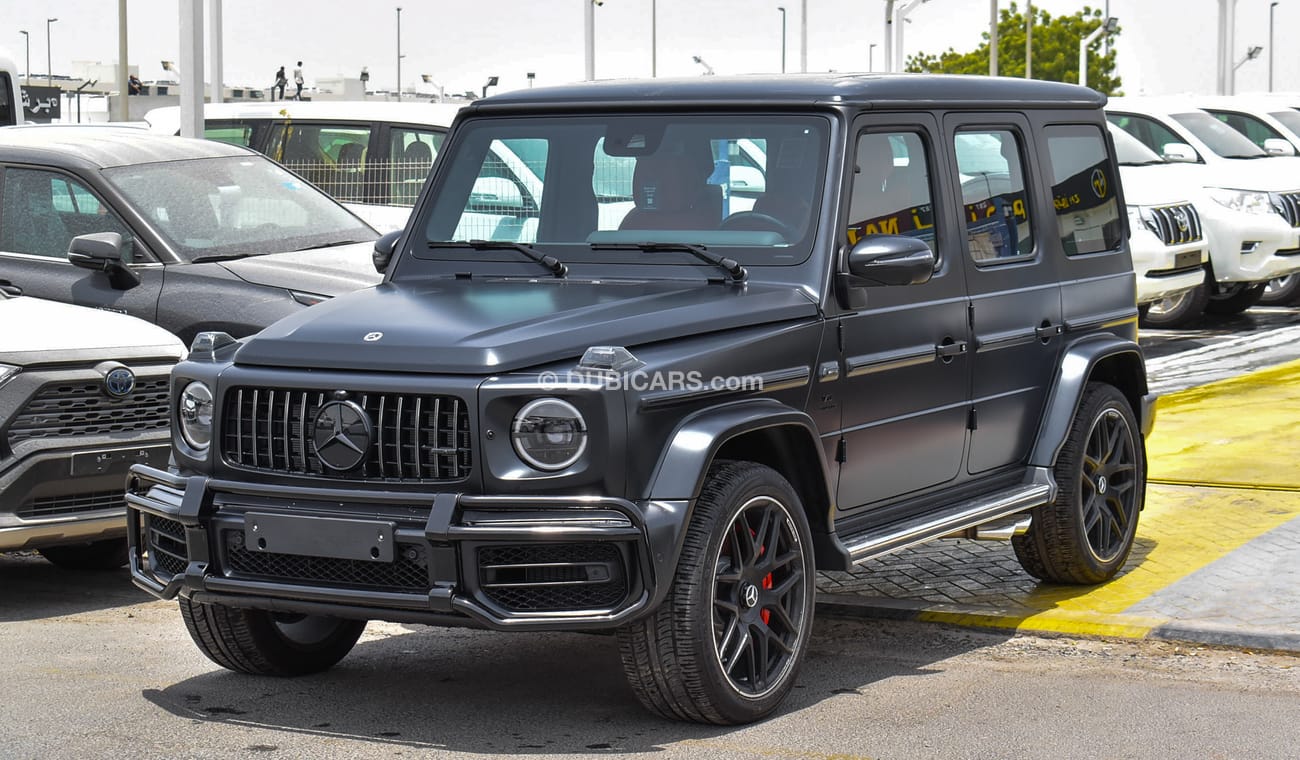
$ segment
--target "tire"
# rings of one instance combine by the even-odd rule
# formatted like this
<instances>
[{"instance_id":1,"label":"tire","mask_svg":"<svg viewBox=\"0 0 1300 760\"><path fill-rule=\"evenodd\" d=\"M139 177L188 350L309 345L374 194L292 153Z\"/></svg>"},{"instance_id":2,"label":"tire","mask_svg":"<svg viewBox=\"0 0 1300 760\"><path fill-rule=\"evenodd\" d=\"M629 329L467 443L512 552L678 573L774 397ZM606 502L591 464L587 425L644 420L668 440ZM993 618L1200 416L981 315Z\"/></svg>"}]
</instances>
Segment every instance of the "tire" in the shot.
<instances>
[{"instance_id":1,"label":"tire","mask_svg":"<svg viewBox=\"0 0 1300 760\"><path fill-rule=\"evenodd\" d=\"M1256 284L1233 284L1224 286L1222 290L1211 294L1205 308L1206 312L1221 315L1234 315L1242 312L1257 304L1262 297L1267 283Z\"/></svg>"},{"instance_id":2,"label":"tire","mask_svg":"<svg viewBox=\"0 0 1300 760\"><path fill-rule=\"evenodd\" d=\"M1291 274L1269 281L1266 285L1264 293L1261 297L1259 303L1267 305L1282 306L1300 305L1300 274Z\"/></svg>"},{"instance_id":3,"label":"tire","mask_svg":"<svg viewBox=\"0 0 1300 760\"><path fill-rule=\"evenodd\" d=\"M1144 447L1133 412L1126 398L1112 385L1089 382L1054 469L1058 492L1055 502L1033 509L1029 531L1012 539L1014 550L1024 570L1044 581L1069 584L1097 584L1111 579L1123 566L1133 547L1139 514L1143 506L1146 478Z\"/></svg>"},{"instance_id":4,"label":"tire","mask_svg":"<svg viewBox=\"0 0 1300 760\"><path fill-rule=\"evenodd\" d=\"M125 565L128 559L126 538L97 541L87 544L65 545L49 547L37 550L49 561L59 567L75 570L109 571L117 569Z\"/></svg>"},{"instance_id":5,"label":"tire","mask_svg":"<svg viewBox=\"0 0 1300 760\"><path fill-rule=\"evenodd\" d=\"M294 615L195 602L187 595L178 597L181 615L194 642L209 659L227 669L250 674L274 676L296 676L325 671L349 653L365 628L365 621L341 619L323 616Z\"/></svg>"},{"instance_id":6,"label":"tire","mask_svg":"<svg viewBox=\"0 0 1300 760\"><path fill-rule=\"evenodd\" d=\"M727 725L753 722L773 712L793 687L810 635L813 616L815 574L809 526L798 496L783 476L765 466L747 462L721 461L712 466L688 524L676 572L666 600L653 614L618 630L624 671L639 700L648 710L670 719Z\"/></svg>"},{"instance_id":7,"label":"tire","mask_svg":"<svg viewBox=\"0 0 1300 760\"><path fill-rule=\"evenodd\" d=\"M1183 327L1194 322L1202 316L1209 298L1207 286L1201 285L1172 297L1140 306L1141 326L1150 328L1171 329Z\"/></svg>"}]
</instances>

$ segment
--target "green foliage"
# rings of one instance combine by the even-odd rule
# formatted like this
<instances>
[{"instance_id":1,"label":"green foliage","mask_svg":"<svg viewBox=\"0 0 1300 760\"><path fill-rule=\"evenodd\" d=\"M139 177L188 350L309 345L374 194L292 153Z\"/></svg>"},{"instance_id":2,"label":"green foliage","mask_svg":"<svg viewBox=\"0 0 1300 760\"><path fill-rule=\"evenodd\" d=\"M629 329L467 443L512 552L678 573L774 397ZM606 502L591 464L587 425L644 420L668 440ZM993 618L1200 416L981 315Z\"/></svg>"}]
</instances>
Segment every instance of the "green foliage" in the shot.
<instances>
[{"instance_id":1,"label":"green foliage","mask_svg":"<svg viewBox=\"0 0 1300 760\"><path fill-rule=\"evenodd\" d=\"M1078 83L1078 57L1080 41L1102 24L1102 10L1085 7L1071 15L1054 17L1040 8L1034 8L1034 27L1032 33L1032 78L1072 83ZM959 53L951 48L937 56L922 52L908 58L905 69L910 72L988 75L989 51L989 34L985 32L980 46L971 52ZM998 67L1000 76L1023 77L1025 72L1025 50L1026 34L1024 14L1013 1L1008 7L1001 9L998 26ZM1105 35L1100 36L1090 48L1088 58L1088 86L1109 95L1120 95L1121 81L1115 71L1114 39L1121 32L1118 28L1111 36L1111 52L1103 55Z\"/></svg>"}]
</instances>

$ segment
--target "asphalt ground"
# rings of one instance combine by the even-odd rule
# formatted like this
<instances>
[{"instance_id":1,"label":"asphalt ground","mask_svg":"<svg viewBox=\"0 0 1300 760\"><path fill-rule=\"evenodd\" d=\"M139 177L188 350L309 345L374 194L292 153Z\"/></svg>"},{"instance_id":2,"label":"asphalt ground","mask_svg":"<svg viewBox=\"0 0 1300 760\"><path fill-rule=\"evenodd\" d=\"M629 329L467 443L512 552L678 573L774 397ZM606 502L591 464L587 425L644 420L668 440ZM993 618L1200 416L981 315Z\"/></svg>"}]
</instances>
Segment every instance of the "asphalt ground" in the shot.
<instances>
[{"instance_id":1,"label":"asphalt ground","mask_svg":"<svg viewBox=\"0 0 1300 760\"><path fill-rule=\"evenodd\" d=\"M1009 543L944 539L857 566L853 571L823 573L819 579L819 613L909 619L1030 632L1178 641L1300 653L1300 418L1300 360L1167 393L1158 402L1155 428L1148 442L1148 488L1133 553L1118 577L1095 588L1041 583L1021 570ZM1261 343L1293 351L1300 340L1300 325L1265 334L1232 338L1181 354L1148 360L1148 370L1155 386L1176 387L1188 368L1200 362L1209 369L1208 377L1223 376L1244 357L1258 354Z\"/></svg>"}]
</instances>

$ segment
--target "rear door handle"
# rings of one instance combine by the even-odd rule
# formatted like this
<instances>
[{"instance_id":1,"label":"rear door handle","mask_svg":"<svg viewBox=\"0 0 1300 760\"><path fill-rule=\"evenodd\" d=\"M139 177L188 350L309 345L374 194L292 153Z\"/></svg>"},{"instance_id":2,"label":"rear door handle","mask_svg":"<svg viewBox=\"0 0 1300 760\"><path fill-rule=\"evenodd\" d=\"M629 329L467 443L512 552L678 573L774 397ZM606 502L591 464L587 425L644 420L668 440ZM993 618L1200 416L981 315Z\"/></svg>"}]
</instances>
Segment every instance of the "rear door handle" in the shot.
<instances>
[{"instance_id":1,"label":"rear door handle","mask_svg":"<svg viewBox=\"0 0 1300 760\"><path fill-rule=\"evenodd\" d=\"M1038 339L1043 341L1047 341L1062 334L1063 331L1061 325L1054 325L1047 323L1039 327L1035 328L1035 334Z\"/></svg>"},{"instance_id":2,"label":"rear door handle","mask_svg":"<svg viewBox=\"0 0 1300 760\"><path fill-rule=\"evenodd\" d=\"M967 342L948 342L936 346L936 356L941 359L950 358L954 356L966 353L967 349Z\"/></svg>"}]
</instances>

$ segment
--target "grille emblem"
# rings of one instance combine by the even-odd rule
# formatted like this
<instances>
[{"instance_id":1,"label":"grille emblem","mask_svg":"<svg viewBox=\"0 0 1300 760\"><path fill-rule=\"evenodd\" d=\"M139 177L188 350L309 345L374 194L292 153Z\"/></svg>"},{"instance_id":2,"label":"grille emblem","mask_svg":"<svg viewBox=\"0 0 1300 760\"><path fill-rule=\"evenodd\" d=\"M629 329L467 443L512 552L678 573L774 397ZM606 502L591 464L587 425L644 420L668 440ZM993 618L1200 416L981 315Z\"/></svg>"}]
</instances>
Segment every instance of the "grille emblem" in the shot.
<instances>
[{"instance_id":1,"label":"grille emblem","mask_svg":"<svg viewBox=\"0 0 1300 760\"><path fill-rule=\"evenodd\" d=\"M135 374L128 367L118 367L109 371L104 377L103 386L106 393L112 398L123 398L131 394L136 384Z\"/></svg>"},{"instance_id":2,"label":"grille emblem","mask_svg":"<svg viewBox=\"0 0 1300 760\"><path fill-rule=\"evenodd\" d=\"M370 418L360 406L350 401L332 401L321 407L315 417L313 425L313 444L317 457L324 466L335 471L346 471L355 468L364 461L373 439L373 427Z\"/></svg>"},{"instance_id":3,"label":"grille emblem","mask_svg":"<svg viewBox=\"0 0 1300 760\"><path fill-rule=\"evenodd\" d=\"M1172 213L1176 223L1180 232L1187 233L1189 222L1187 214L1182 208L1175 208Z\"/></svg>"}]
</instances>

